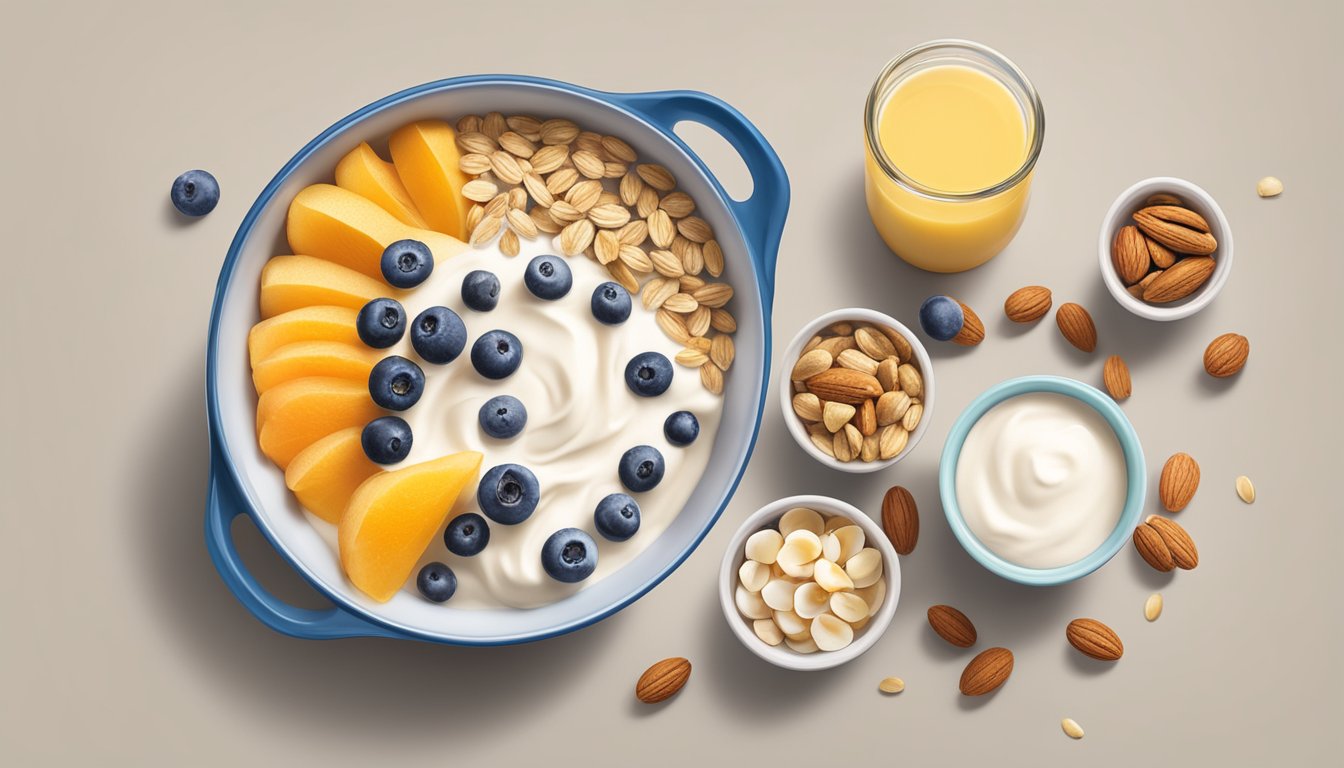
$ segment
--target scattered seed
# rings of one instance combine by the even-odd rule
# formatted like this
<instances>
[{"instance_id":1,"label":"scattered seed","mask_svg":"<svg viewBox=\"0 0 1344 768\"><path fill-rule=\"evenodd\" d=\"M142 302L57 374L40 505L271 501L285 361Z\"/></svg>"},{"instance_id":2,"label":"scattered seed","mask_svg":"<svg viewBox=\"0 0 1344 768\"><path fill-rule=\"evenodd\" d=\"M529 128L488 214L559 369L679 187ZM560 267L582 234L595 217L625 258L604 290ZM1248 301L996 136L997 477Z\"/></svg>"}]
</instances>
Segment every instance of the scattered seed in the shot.
<instances>
[{"instance_id":1,"label":"scattered seed","mask_svg":"<svg viewBox=\"0 0 1344 768\"><path fill-rule=\"evenodd\" d=\"M1267 176L1262 178L1257 182L1256 189L1258 195L1262 198L1275 197L1281 194L1284 190L1284 186L1281 180L1272 176Z\"/></svg>"},{"instance_id":2,"label":"scattered seed","mask_svg":"<svg viewBox=\"0 0 1344 768\"><path fill-rule=\"evenodd\" d=\"M1255 489L1249 477L1243 475L1236 478L1236 490L1237 494L1242 501L1247 504L1254 503L1256 496Z\"/></svg>"},{"instance_id":3,"label":"scattered seed","mask_svg":"<svg viewBox=\"0 0 1344 768\"><path fill-rule=\"evenodd\" d=\"M1084 732L1080 725L1072 719L1067 717L1062 719L1061 726L1066 735L1075 740L1083 738Z\"/></svg>"},{"instance_id":4,"label":"scattered seed","mask_svg":"<svg viewBox=\"0 0 1344 768\"><path fill-rule=\"evenodd\" d=\"M1152 622L1156 620L1161 615L1163 608L1163 596L1159 593L1154 593L1147 598L1144 607L1144 616L1147 621Z\"/></svg>"},{"instance_id":5,"label":"scattered seed","mask_svg":"<svg viewBox=\"0 0 1344 768\"><path fill-rule=\"evenodd\" d=\"M905 683L900 677L887 677L880 682L878 687L881 692L889 694L896 694L902 692L905 688Z\"/></svg>"}]
</instances>

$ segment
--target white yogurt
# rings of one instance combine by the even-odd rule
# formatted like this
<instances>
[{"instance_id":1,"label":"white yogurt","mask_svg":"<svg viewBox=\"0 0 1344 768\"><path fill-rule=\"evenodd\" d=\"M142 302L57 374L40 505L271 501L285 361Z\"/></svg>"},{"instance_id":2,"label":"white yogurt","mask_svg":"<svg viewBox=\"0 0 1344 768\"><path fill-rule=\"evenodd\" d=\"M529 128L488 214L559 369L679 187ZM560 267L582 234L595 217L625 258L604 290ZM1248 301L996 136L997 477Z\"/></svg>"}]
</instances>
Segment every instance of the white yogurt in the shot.
<instances>
[{"instance_id":1,"label":"white yogurt","mask_svg":"<svg viewBox=\"0 0 1344 768\"><path fill-rule=\"evenodd\" d=\"M596 286L611 279L605 268L583 256L566 259L573 273L572 291L558 301L542 301L528 291L522 279L528 262L535 255L561 253L550 240L523 241L520 256L505 257L493 243L438 261L430 277L403 300L409 321L428 306L443 305L460 314L468 330L467 348L455 361L443 367L425 363L413 352L408 336L385 352L417 361L426 375L425 392L415 406L399 414L412 428L413 448L401 468L467 449L484 453L481 475L498 464L517 463L530 469L540 481L540 504L528 520L513 526L488 521L491 541L481 554L464 558L449 553L439 535L420 562L441 561L452 567L460 582L450 605L456 608L531 608L551 603L603 579L634 559L670 525L694 490L709 460L723 400L703 387L697 370L673 364L673 384L661 397L636 397L624 383L626 362L641 352L657 351L672 359L680 347L664 334L636 295L630 318L620 326L604 326L592 316L589 302ZM592 515L597 504L607 494L623 492L616 468L625 450L643 443L654 447L665 457L666 474L655 490L630 494L641 507L641 527L631 539L616 544L596 533ZM548 577L539 561L542 545L552 533L567 526L586 530L598 544L598 569L581 584L562 584ZM489 380L476 373L470 361L471 344L482 334L498 328L517 335L525 351L518 371L503 380ZM504 393L521 399L529 415L523 432L508 441L491 438L480 429L477 412L487 399ZM462 277L476 268L494 272L502 283L499 305L489 313L467 309L461 298ZM700 424L699 438L688 447L673 446L663 435L664 419L679 409L693 412ZM479 512L474 484L464 491L449 519L465 512ZM310 520L335 547L335 528L310 515ZM405 588L414 592L414 571Z\"/></svg>"},{"instance_id":2,"label":"white yogurt","mask_svg":"<svg viewBox=\"0 0 1344 768\"><path fill-rule=\"evenodd\" d=\"M1112 533L1121 515L1127 494L1126 462L1119 441L1105 419L1090 406L1072 397L1054 393L1031 393L1007 399L987 411L969 431L958 458L956 477L957 502L967 526L979 541L1003 559L1028 568L1044 569L1068 565L1090 555Z\"/></svg>"}]
</instances>

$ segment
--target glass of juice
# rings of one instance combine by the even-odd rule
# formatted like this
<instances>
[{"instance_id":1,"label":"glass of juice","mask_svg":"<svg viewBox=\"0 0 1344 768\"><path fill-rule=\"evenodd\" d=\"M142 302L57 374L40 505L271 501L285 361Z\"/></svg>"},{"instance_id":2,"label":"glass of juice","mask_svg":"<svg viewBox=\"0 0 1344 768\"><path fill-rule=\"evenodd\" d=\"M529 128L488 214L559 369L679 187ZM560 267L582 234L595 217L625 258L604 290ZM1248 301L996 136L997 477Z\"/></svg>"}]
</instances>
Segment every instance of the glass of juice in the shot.
<instances>
[{"instance_id":1,"label":"glass of juice","mask_svg":"<svg viewBox=\"0 0 1344 768\"><path fill-rule=\"evenodd\" d=\"M1033 170L1042 146L1045 114L1039 97L1027 77L1005 56L983 45L963 40L939 40L920 45L895 58L881 73L868 96L864 118L866 141L865 189L868 208L876 229L893 252L912 265L935 272L958 272L977 267L1001 251L1017 232L1026 210Z\"/></svg>"}]
</instances>

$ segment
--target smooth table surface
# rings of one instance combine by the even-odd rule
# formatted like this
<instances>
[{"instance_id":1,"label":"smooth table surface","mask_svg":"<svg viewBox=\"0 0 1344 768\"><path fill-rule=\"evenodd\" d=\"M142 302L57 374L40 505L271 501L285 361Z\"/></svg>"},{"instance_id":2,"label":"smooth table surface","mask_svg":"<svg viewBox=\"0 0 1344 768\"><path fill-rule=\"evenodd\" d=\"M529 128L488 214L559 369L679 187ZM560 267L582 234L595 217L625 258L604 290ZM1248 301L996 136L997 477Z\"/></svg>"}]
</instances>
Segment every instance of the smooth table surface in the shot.
<instances>
[{"instance_id":1,"label":"smooth table surface","mask_svg":"<svg viewBox=\"0 0 1344 768\"><path fill-rule=\"evenodd\" d=\"M660 765L1067 764L1322 764L1338 759L1342 632L1339 355L1340 211L1344 8L1336 3L843 3L412 3L395 12L371 3L46 4L7 9L0 58L8 78L0 209L5 212L5 423L0 551L0 753L7 764L489 764ZM389 92L438 77L492 71L538 74L609 90L704 89L739 107L775 144L791 175L794 199L780 257L775 327L777 352L806 320L838 306L867 305L913 324L918 301L931 292L953 292L984 318L989 338L975 350L933 344L939 400L931 431L909 460L878 476L848 476L814 464L788 437L773 402L745 480L720 524L683 567L650 595L610 620L568 637L523 647L475 651L393 641L302 642L272 634L230 597L206 558L200 530L208 459L203 402L204 337L217 271L230 237L256 194L292 152L335 119ZM935 490L938 452L956 413L989 384L1017 375L1051 372L1097 383L1106 353L1128 360L1136 393L1124 406L1145 444L1152 483L1166 455L1188 450L1203 466L1202 489L1180 519L1200 544L1200 568L1167 576L1148 570L1129 546L1094 576L1064 588L1032 589L994 578L960 550L942 518ZM1027 72L1043 95L1048 125L1029 215L1013 245L985 267L956 277L922 274L890 256L873 232L862 201L861 109L871 80L890 57L927 38L970 37L1003 51ZM867 656L835 671L799 675L769 667L742 648L724 624L714 592L719 558L736 522L767 501L795 493L831 494L873 512L891 483L913 490L924 519L919 549L901 562L905 586L892 628ZM1153 174L1190 178L1218 198L1236 233L1236 267L1222 295L1206 312L1175 324L1155 324L1128 315L1107 295L1096 269L1096 229L1116 193ZM969 656L930 633L923 611L939 601L959 606L978 624L980 646L1007 645L1018 659L1011 681L994 696L972 701L957 694L956 681ZM1093 311L1102 341L1093 356L1069 348L1048 319L1030 328L1010 327L1000 308L1008 292L1035 282ZM184 224L166 201L173 176L195 166L219 176L224 201L206 220ZM1064 624L1079 615L1106 620L1125 640L1125 658L1111 668L1082 658L1064 642ZM634 702L633 682L651 661L687 655L695 673L678 698L652 709ZM1251 364L1234 381L1212 381L1200 367L1204 344L1226 330L1251 338ZM319 606L245 523L239 533L246 558L282 596ZM1258 200L1254 182L1269 173L1285 180L1281 199ZM1232 481L1246 473L1261 497L1253 507L1236 500ZM1163 618L1146 624L1141 606L1155 589L1167 598ZM905 678L907 691L887 699L875 687L888 674ZM1067 715L1088 732L1078 743L1059 730Z\"/></svg>"}]
</instances>

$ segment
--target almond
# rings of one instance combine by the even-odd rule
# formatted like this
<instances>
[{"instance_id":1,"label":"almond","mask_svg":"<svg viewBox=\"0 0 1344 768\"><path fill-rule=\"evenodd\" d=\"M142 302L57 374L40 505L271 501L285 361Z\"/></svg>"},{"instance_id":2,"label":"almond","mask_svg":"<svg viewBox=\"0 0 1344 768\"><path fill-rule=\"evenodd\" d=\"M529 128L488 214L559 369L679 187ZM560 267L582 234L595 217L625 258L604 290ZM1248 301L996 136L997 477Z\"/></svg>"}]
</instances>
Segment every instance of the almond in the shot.
<instances>
[{"instance_id":1,"label":"almond","mask_svg":"<svg viewBox=\"0 0 1344 768\"><path fill-rule=\"evenodd\" d=\"M792 401L794 412L803 420L809 422L821 421L823 414L821 402L816 396L810 393L799 393L794 396Z\"/></svg>"},{"instance_id":2,"label":"almond","mask_svg":"<svg viewBox=\"0 0 1344 768\"><path fill-rule=\"evenodd\" d=\"M1097 332L1090 314L1081 306L1075 303L1065 303L1057 311L1056 318L1059 329L1066 340L1075 347L1082 351L1090 353L1095 349L1097 341Z\"/></svg>"},{"instance_id":3,"label":"almond","mask_svg":"<svg viewBox=\"0 0 1344 768\"><path fill-rule=\"evenodd\" d=\"M1112 247L1112 264L1117 274L1125 285L1131 285L1142 279L1150 269L1151 263L1150 254L1143 235L1136 226L1126 225L1116 231Z\"/></svg>"},{"instance_id":4,"label":"almond","mask_svg":"<svg viewBox=\"0 0 1344 768\"><path fill-rule=\"evenodd\" d=\"M896 350L896 354L900 361L904 363L909 363L913 356L913 348L909 341L899 332L892 328L885 326L878 326L878 330L882 332L892 343Z\"/></svg>"},{"instance_id":5,"label":"almond","mask_svg":"<svg viewBox=\"0 0 1344 768\"><path fill-rule=\"evenodd\" d=\"M863 372L875 377L878 371L879 363L858 349L848 349L840 352L835 359L836 364L842 367Z\"/></svg>"},{"instance_id":6,"label":"almond","mask_svg":"<svg viewBox=\"0 0 1344 768\"><path fill-rule=\"evenodd\" d=\"M1169 572L1176 566L1170 550L1156 529L1145 523L1141 523L1136 528L1132 538L1135 548L1146 563L1159 572Z\"/></svg>"},{"instance_id":7,"label":"almond","mask_svg":"<svg viewBox=\"0 0 1344 768\"><path fill-rule=\"evenodd\" d=\"M1162 274L1164 270L1160 269L1156 269L1143 278L1142 280L1134 285L1130 286L1125 290L1136 299L1143 300L1144 292L1150 284Z\"/></svg>"},{"instance_id":8,"label":"almond","mask_svg":"<svg viewBox=\"0 0 1344 768\"><path fill-rule=\"evenodd\" d=\"M1249 353L1249 342L1246 337L1233 333L1226 333L1215 338L1207 347L1204 354L1204 366L1209 375L1219 378L1229 377L1240 371L1246 363Z\"/></svg>"},{"instance_id":9,"label":"almond","mask_svg":"<svg viewBox=\"0 0 1344 768\"><path fill-rule=\"evenodd\" d=\"M1014 292L1005 300L1004 309L1006 315L1010 321L1018 323L1027 323L1036 321L1047 314L1052 305L1052 295L1048 288L1041 286L1026 286Z\"/></svg>"},{"instance_id":10,"label":"almond","mask_svg":"<svg viewBox=\"0 0 1344 768\"><path fill-rule=\"evenodd\" d=\"M1176 567L1186 570L1192 570L1198 566L1198 552L1192 538L1184 528L1174 521L1151 514L1145 523L1156 530L1170 551Z\"/></svg>"},{"instance_id":11,"label":"almond","mask_svg":"<svg viewBox=\"0 0 1344 768\"><path fill-rule=\"evenodd\" d=\"M805 380L830 369L833 361L831 353L824 349L814 349L802 355L796 363L791 374L791 380Z\"/></svg>"},{"instance_id":12,"label":"almond","mask_svg":"<svg viewBox=\"0 0 1344 768\"><path fill-rule=\"evenodd\" d=\"M956 344L964 346L972 346L980 344L985 339L985 329L983 323L976 313L963 302L957 301L963 310L964 320L961 330L955 335L951 341Z\"/></svg>"},{"instance_id":13,"label":"almond","mask_svg":"<svg viewBox=\"0 0 1344 768\"><path fill-rule=\"evenodd\" d=\"M856 406L835 402L828 401L823 403L822 420L828 430L833 433L842 429L856 413Z\"/></svg>"},{"instance_id":14,"label":"almond","mask_svg":"<svg viewBox=\"0 0 1344 768\"><path fill-rule=\"evenodd\" d=\"M640 677L635 688L635 694L639 701L646 703L655 703L663 701L676 694L688 681L691 671L691 664L686 658L672 657L658 662L649 667Z\"/></svg>"},{"instance_id":15,"label":"almond","mask_svg":"<svg viewBox=\"0 0 1344 768\"><path fill-rule=\"evenodd\" d=\"M1013 655L1007 648L995 647L984 651L971 660L962 673L959 684L960 693L967 696L980 696L990 693L1007 681L1013 669Z\"/></svg>"},{"instance_id":16,"label":"almond","mask_svg":"<svg viewBox=\"0 0 1344 768\"><path fill-rule=\"evenodd\" d=\"M1117 355L1111 355L1105 362L1103 370L1103 383L1112 398L1118 401L1128 399L1132 393L1132 385L1129 370L1123 359Z\"/></svg>"},{"instance_id":17,"label":"almond","mask_svg":"<svg viewBox=\"0 0 1344 768\"><path fill-rule=\"evenodd\" d=\"M1089 618L1080 618L1070 622L1066 629L1066 638L1071 645L1086 656L1103 661L1117 661L1123 656L1123 645L1117 634L1105 624L1097 620Z\"/></svg>"},{"instance_id":18,"label":"almond","mask_svg":"<svg viewBox=\"0 0 1344 768\"><path fill-rule=\"evenodd\" d=\"M939 604L930 607L927 612L928 621L933 630L946 641L957 647L968 648L975 644L978 635L974 626L966 615L954 607Z\"/></svg>"},{"instance_id":19,"label":"almond","mask_svg":"<svg viewBox=\"0 0 1344 768\"><path fill-rule=\"evenodd\" d=\"M1187 506L1198 488L1200 477L1200 468L1197 462L1188 454L1182 452L1173 455L1166 462L1161 473L1159 485L1159 497L1165 509L1170 512L1179 512Z\"/></svg>"},{"instance_id":20,"label":"almond","mask_svg":"<svg viewBox=\"0 0 1344 768\"><path fill-rule=\"evenodd\" d=\"M903 486L893 486L887 491L882 500L881 511L882 524L884 531L898 554L907 555L911 553L917 544L919 533L919 517L916 503L911 493ZM970 631L974 636L974 627ZM966 624L971 625L967 619Z\"/></svg>"},{"instance_id":21,"label":"almond","mask_svg":"<svg viewBox=\"0 0 1344 768\"><path fill-rule=\"evenodd\" d=\"M1150 237L1145 235L1144 240L1148 255L1153 265L1160 269L1165 269L1169 268L1176 262L1177 258L1175 254L1160 243Z\"/></svg>"},{"instance_id":22,"label":"almond","mask_svg":"<svg viewBox=\"0 0 1344 768\"><path fill-rule=\"evenodd\" d=\"M1169 205L1148 206L1133 215L1134 221L1143 232L1170 249L1179 253L1198 255L1212 254L1217 248L1216 239L1211 235L1208 223L1198 214L1186 208Z\"/></svg>"},{"instance_id":23,"label":"almond","mask_svg":"<svg viewBox=\"0 0 1344 768\"><path fill-rule=\"evenodd\" d=\"M1210 256L1183 258L1164 271L1145 288L1142 297L1144 301L1151 303L1167 303L1179 300L1192 294L1206 282L1215 270L1216 263Z\"/></svg>"},{"instance_id":24,"label":"almond","mask_svg":"<svg viewBox=\"0 0 1344 768\"><path fill-rule=\"evenodd\" d=\"M806 378L808 390L823 400L857 405L868 399L878 397L882 394L881 385L873 375L845 368L832 368Z\"/></svg>"},{"instance_id":25,"label":"almond","mask_svg":"<svg viewBox=\"0 0 1344 768\"><path fill-rule=\"evenodd\" d=\"M897 355L896 348L886 335L871 327L863 327L855 330L853 335L858 349L876 361L884 361Z\"/></svg>"},{"instance_id":26,"label":"almond","mask_svg":"<svg viewBox=\"0 0 1344 768\"><path fill-rule=\"evenodd\" d=\"M877 423L874 400L870 399L864 401L858 408L852 419L853 424L865 438L876 434L878 425Z\"/></svg>"}]
</instances>

